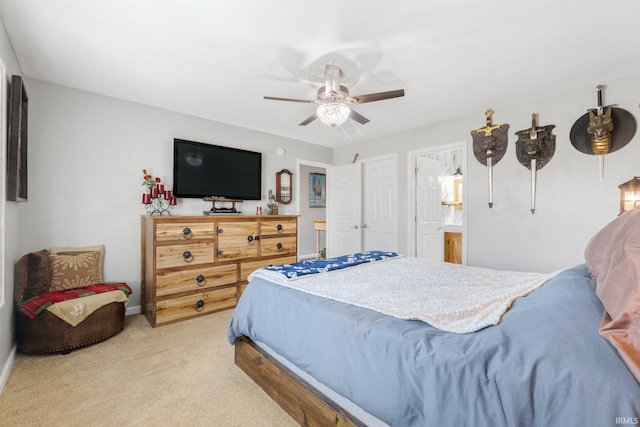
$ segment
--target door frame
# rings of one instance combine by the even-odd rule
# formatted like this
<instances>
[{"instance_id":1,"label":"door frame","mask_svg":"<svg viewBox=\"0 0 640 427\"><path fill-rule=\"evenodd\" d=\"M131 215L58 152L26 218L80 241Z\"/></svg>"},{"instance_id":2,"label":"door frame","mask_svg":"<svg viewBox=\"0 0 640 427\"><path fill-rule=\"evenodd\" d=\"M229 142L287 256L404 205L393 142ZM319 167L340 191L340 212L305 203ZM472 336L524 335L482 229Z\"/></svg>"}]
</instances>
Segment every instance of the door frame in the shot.
<instances>
[{"instance_id":1,"label":"door frame","mask_svg":"<svg viewBox=\"0 0 640 427\"><path fill-rule=\"evenodd\" d=\"M416 199L415 194L416 188L415 177L416 157L437 152L454 150L458 149L462 150L462 164L463 171L467 171L467 143L465 141L453 143L445 144L413 150L407 152L407 187L408 191L407 198L408 202L407 209L407 256L416 256L416 224L415 220L416 214ZM468 212L467 195L468 193L466 184L463 187L463 210L462 214L463 218L462 230L462 264L467 265L467 218Z\"/></svg>"},{"instance_id":2,"label":"door frame","mask_svg":"<svg viewBox=\"0 0 640 427\"><path fill-rule=\"evenodd\" d=\"M301 172L301 167L304 166L315 167L327 169L334 166L333 164L314 161L297 158L296 161L296 171L294 175L294 179L295 183L293 193L294 193L295 209L296 214L299 215L298 224L302 215L301 211L300 197L301 191L308 191L308 181L304 181ZM300 253L301 244L297 244L297 255L298 259L302 255L307 255ZM327 219L327 211L325 208L325 222Z\"/></svg>"},{"instance_id":3,"label":"door frame","mask_svg":"<svg viewBox=\"0 0 640 427\"><path fill-rule=\"evenodd\" d=\"M299 215L301 211L300 200L300 193L303 188L306 192L308 188L308 182L302 182L302 178L300 170L302 166L306 166L322 168L326 169L335 165L329 163L325 163L302 159L297 158L296 161L296 171L297 181L296 179L297 184L294 189L295 203L295 212Z\"/></svg>"}]
</instances>

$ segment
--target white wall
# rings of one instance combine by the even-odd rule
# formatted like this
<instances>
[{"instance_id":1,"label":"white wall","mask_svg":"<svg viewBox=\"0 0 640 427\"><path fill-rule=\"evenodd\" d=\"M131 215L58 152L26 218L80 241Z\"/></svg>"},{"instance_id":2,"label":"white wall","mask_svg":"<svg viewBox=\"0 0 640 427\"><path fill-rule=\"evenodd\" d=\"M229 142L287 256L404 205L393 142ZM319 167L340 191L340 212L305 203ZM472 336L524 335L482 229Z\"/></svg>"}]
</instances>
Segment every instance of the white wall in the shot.
<instances>
[{"instance_id":1,"label":"white wall","mask_svg":"<svg viewBox=\"0 0 640 427\"><path fill-rule=\"evenodd\" d=\"M567 92L552 97L528 100L514 105L506 106L486 105L495 111L494 124L510 123L508 148L504 158L494 167L494 207L488 208L487 169L474 158L470 132L485 125L484 111L478 111L477 115L457 119L363 143L354 144L334 150L334 165L348 164L358 152L360 159L391 153L398 153L400 183L407 183L407 151L462 141L467 141L467 165L463 165L467 203L467 259L469 265L506 269L548 272L584 262L583 251L590 237L619 213L619 192L617 186L640 174L640 132L625 148L605 156L605 179L599 181L597 157L580 153L570 144L569 133L572 125L586 110L597 105L595 85L604 84L604 104L617 104L639 118L638 105L640 98L640 74L607 82L593 82L593 86ZM539 115L539 125L555 124L556 150L554 157L538 174L536 213L532 215L530 211L530 172L517 161L515 154L515 132L531 127L531 115L536 111ZM400 214L400 251L406 253L410 238L407 234L409 215ZM401 213L407 211L407 185L400 185L399 208ZM457 94L452 87L452 96L464 103L464 94Z\"/></svg>"},{"instance_id":2,"label":"white wall","mask_svg":"<svg viewBox=\"0 0 640 427\"><path fill-rule=\"evenodd\" d=\"M297 159L312 159L329 163L333 151L328 148L236 127L38 81L27 79L26 86L30 96L29 129L29 202L25 205L24 216L23 251L27 252L55 246L76 246L105 244L105 281L126 281L134 290L129 307L140 304L140 218L145 212L141 202L143 168L155 176L160 176L167 185L172 186L173 137L260 151L263 152L263 211L266 212L268 189L275 189L275 172L285 168L295 171ZM179 199L177 208L171 213L179 215L200 215L212 205L199 199ZM245 202L242 207L243 213L254 214L259 202ZM295 204L280 207L280 213L295 213ZM276 147L286 148L286 154L280 157L276 154Z\"/></svg>"}]
</instances>

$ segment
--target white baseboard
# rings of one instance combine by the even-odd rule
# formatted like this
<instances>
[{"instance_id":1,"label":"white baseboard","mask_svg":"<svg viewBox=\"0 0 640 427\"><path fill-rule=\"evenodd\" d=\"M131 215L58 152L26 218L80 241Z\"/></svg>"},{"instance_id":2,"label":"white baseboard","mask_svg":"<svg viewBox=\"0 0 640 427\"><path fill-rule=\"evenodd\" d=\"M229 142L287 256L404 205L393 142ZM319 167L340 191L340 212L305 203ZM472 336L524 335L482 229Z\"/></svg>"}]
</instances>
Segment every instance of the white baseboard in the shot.
<instances>
[{"instance_id":1,"label":"white baseboard","mask_svg":"<svg viewBox=\"0 0 640 427\"><path fill-rule=\"evenodd\" d=\"M140 314L141 312L141 306L139 305L135 306L128 306L126 307L125 316L127 316L135 314Z\"/></svg>"},{"instance_id":2,"label":"white baseboard","mask_svg":"<svg viewBox=\"0 0 640 427\"><path fill-rule=\"evenodd\" d=\"M14 362L17 350L17 344L14 343L13 347L5 364L0 375L0 393L1 395L8 379L8 377Z\"/></svg>"},{"instance_id":3,"label":"white baseboard","mask_svg":"<svg viewBox=\"0 0 640 427\"><path fill-rule=\"evenodd\" d=\"M298 257L299 261L311 261L316 259L317 255L316 253L311 253L313 254L299 255Z\"/></svg>"}]
</instances>

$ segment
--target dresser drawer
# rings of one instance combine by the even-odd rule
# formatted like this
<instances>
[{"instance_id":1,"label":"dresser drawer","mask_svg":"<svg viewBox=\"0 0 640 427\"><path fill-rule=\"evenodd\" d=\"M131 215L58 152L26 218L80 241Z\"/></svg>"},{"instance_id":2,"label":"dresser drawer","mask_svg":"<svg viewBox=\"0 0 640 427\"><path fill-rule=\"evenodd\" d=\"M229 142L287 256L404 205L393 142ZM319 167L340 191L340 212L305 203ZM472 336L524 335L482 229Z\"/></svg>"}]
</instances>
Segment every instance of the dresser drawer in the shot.
<instances>
[{"instance_id":1,"label":"dresser drawer","mask_svg":"<svg viewBox=\"0 0 640 427\"><path fill-rule=\"evenodd\" d=\"M273 265L282 264L293 263L297 262L297 256L288 256L288 257L272 259L268 260L263 260L244 262L240 264L240 280L244 281L248 280L248 276L254 271L260 268L269 266Z\"/></svg>"},{"instance_id":2,"label":"dresser drawer","mask_svg":"<svg viewBox=\"0 0 640 427\"><path fill-rule=\"evenodd\" d=\"M264 236L282 234L292 234L297 232L297 219L293 218L288 219L274 220L261 220L261 235Z\"/></svg>"},{"instance_id":3,"label":"dresser drawer","mask_svg":"<svg viewBox=\"0 0 640 427\"><path fill-rule=\"evenodd\" d=\"M163 268L180 267L203 264L214 262L214 242L209 242L205 243L196 243L177 245L156 246L156 268Z\"/></svg>"},{"instance_id":4,"label":"dresser drawer","mask_svg":"<svg viewBox=\"0 0 640 427\"><path fill-rule=\"evenodd\" d=\"M235 283L237 278L237 268L235 264L230 265L166 272L160 272L156 274L156 295L163 296L182 292L197 291L218 286Z\"/></svg>"},{"instance_id":5,"label":"dresser drawer","mask_svg":"<svg viewBox=\"0 0 640 427\"><path fill-rule=\"evenodd\" d=\"M216 255L218 261L226 261L257 257L258 253L259 239L257 241L258 233L258 224L254 221L239 221L237 222L219 222L217 231L218 239L218 249Z\"/></svg>"},{"instance_id":6,"label":"dresser drawer","mask_svg":"<svg viewBox=\"0 0 640 427\"><path fill-rule=\"evenodd\" d=\"M220 310L234 307L236 305L237 287L230 287L201 293L193 294L181 297L159 301L156 304L156 324L161 324L175 321L197 316Z\"/></svg>"},{"instance_id":7,"label":"dresser drawer","mask_svg":"<svg viewBox=\"0 0 640 427\"><path fill-rule=\"evenodd\" d=\"M156 240L161 242L163 241L182 240L187 241L201 239L215 239L215 229L213 223L197 223L185 222L183 223L158 223L155 230Z\"/></svg>"},{"instance_id":8,"label":"dresser drawer","mask_svg":"<svg viewBox=\"0 0 640 427\"><path fill-rule=\"evenodd\" d=\"M265 238L261 239L261 257L279 255L283 256L288 255L297 255L297 236L288 236L286 237L279 237Z\"/></svg>"}]
</instances>

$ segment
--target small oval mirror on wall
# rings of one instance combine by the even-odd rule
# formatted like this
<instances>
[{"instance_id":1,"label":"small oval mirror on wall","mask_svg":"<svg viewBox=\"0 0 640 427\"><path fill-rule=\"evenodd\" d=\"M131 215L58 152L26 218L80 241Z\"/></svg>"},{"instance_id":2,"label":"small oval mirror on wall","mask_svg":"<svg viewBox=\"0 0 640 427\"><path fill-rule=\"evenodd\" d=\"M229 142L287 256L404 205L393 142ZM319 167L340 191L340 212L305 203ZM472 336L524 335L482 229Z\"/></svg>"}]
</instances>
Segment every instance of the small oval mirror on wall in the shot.
<instances>
[{"instance_id":1,"label":"small oval mirror on wall","mask_svg":"<svg viewBox=\"0 0 640 427\"><path fill-rule=\"evenodd\" d=\"M292 178L293 174L288 169L284 169L276 173L276 194L275 196L278 203L285 204L290 204L292 200Z\"/></svg>"}]
</instances>

